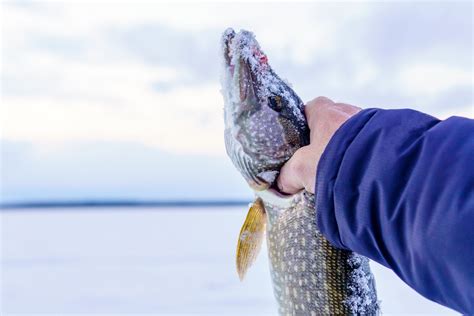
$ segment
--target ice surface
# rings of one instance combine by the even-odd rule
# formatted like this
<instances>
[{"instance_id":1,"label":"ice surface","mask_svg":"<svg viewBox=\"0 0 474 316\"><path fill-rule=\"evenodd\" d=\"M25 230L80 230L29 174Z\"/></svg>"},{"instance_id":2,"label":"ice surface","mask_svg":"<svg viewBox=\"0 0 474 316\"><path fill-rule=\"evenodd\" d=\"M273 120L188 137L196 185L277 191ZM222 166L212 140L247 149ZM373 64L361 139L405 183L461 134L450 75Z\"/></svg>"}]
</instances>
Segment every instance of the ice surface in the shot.
<instances>
[{"instance_id":1,"label":"ice surface","mask_svg":"<svg viewBox=\"0 0 474 316\"><path fill-rule=\"evenodd\" d=\"M239 231L247 211L247 207L232 208L154 209L132 209L122 208L97 211L93 209L0 213L2 246L1 267L2 316L18 313L67 315L73 313L126 314L150 313L154 315L275 315L277 311L272 291L265 246L243 282L240 282L235 268L235 250ZM407 314L452 315L457 314L425 299L410 289L390 271L379 265L371 263L384 315Z\"/></svg>"}]
</instances>

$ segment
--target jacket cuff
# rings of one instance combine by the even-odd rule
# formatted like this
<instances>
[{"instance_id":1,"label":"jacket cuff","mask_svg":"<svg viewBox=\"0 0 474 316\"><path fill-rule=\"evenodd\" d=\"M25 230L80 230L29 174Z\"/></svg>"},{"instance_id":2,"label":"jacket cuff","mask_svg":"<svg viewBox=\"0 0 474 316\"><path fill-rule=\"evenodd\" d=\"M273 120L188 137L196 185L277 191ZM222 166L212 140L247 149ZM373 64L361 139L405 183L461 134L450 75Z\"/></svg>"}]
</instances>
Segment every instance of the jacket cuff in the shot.
<instances>
[{"instance_id":1,"label":"jacket cuff","mask_svg":"<svg viewBox=\"0 0 474 316\"><path fill-rule=\"evenodd\" d=\"M337 212L352 211L350 210L337 210L335 203L334 188L341 165L346 158L345 155L348 148L367 123L379 109L365 109L353 116L340 126L331 139L325 149L318 164L315 188L315 205L318 228L333 246L344 249L348 249L341 241L339 229L337 221Z\"/></svg>"}]
</instances>

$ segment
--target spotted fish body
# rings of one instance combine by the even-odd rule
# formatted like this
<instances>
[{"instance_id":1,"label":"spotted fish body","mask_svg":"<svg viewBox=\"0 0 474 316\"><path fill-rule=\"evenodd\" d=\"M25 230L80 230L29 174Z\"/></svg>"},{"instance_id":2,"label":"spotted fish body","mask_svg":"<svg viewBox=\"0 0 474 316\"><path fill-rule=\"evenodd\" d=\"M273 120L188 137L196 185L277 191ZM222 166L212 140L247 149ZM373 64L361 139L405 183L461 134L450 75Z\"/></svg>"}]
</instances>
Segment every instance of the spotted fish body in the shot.
<instances>
[{"instance_id":1,"label":"spotted fish body","mask_svg":"<svg viewBox=\"0 0 474 316\"><path fill-rule=\"evenodd\" d=\"M245 31L237 33L229 29L223 35L223 72L222 80L224 100L226 150L233 163L256 193L257 199L250 210L241 232L238 243L237 260L238 270L241 277L255 258L265 230L274 292L281 315L377 315L379 310L374 279L369 267L368 259L352 252L334 248L319 231L316 221L316 209L314 203L314 195L304 191L291 196L285 196L278 193L272 186L282 165L290 158L297 149L309 143L309 131L304 115L303 103L292 89L273 72L252 33Z\"/></svg>"},{"instance_id":2,"label":"spotted fish body","mask_svg":"<svg viewBox=\"0 0 474 316\"><path fill-rule=\"evenodd\" d=\"M270 270L273 283L274 293L279 305L279 314L284 315L326 315L377 314L378 306L374 280L369 267L367 259L352 252L334 248L320 232L316 224L316 211L314 205L314 195L304 192L290 198L270 197L263 199L267 216L267 225L266 229L268 254L270 261Z\"/></svg>"}]
</instances>

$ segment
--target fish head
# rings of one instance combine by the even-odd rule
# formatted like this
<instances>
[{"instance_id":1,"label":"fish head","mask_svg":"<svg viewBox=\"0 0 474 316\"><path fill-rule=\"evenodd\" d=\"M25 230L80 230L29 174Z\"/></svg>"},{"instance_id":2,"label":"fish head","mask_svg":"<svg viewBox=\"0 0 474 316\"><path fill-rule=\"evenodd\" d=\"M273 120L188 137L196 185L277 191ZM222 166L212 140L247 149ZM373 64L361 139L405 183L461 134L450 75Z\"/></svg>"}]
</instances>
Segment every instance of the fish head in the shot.
<instances>
[{"instance_id":1,"label":"fish head","mask_svg":"<svg viewBox=\"0 0 474 316\"><path fill-rule=\"evenodd\" d=\"M225 104L224 108L225 124L225 141L227 153L236 167L253 189L259 191L267 189L273 185L283 164L293 155L296 150L309 143L309 131L304 113L304 105L301 100L286 82L277 76L268 63L268 58L261 49L253 34L245 30L235 33L231 28L224 32L222 39L222 55L224 71L221 78Z\"/></svg>"}]
</instances>

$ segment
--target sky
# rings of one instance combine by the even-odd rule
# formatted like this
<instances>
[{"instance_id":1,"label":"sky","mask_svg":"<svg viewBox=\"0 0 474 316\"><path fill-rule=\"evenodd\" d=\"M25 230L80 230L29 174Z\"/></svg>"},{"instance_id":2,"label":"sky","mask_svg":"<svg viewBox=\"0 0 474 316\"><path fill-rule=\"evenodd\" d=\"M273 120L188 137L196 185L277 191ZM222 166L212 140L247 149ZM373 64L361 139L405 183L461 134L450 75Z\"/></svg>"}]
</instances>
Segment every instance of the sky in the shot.
<instances>
[{"instance_id":1,"label":"sky","mask_svg":"<svg viewBox=\"0 0 474 316\"><path fill-rule=\"evenodd\" d=\"M223 99L220 93L219 72L219 42L221 33L228 27L253 31L277 73L288 80L303 100L307 101L320 95L362 107L413 108L444 119L454 114L474 118L473 75L473 6L472 2L266 2L105 2L36 2L1 2L1 88L0 129L0 203L46 200L97 199L219 199L251 199L252 193L226 156L223 139Z\"/></svg>"}]
</instances>

